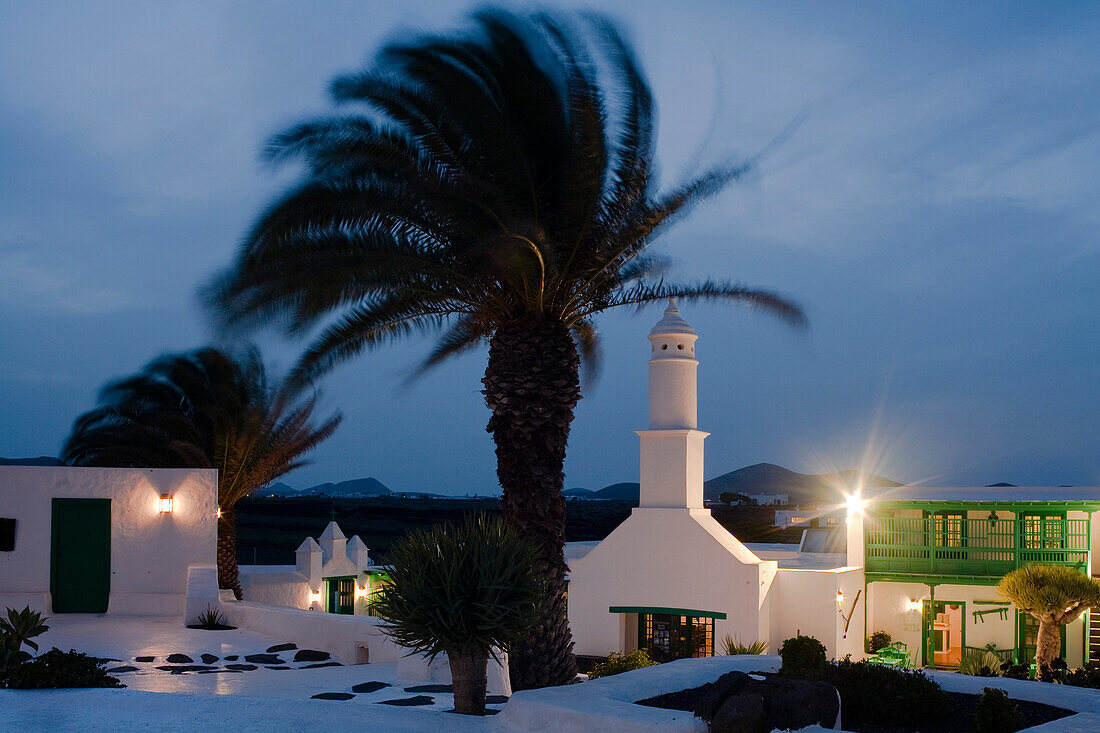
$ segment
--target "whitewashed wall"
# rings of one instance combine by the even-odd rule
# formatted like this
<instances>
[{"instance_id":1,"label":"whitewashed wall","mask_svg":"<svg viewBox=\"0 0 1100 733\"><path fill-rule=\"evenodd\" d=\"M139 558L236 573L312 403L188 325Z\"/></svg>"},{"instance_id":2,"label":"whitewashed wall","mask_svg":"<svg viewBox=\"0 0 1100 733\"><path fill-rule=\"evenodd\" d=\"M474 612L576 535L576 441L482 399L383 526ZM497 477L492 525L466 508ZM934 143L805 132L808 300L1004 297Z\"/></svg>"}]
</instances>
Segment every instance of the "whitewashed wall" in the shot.
<instances>
[{"instance_id":1,"label":"whitewashed wall","mask_svg":"<svg viewBox=\"0 0 1100 733\"><path fill-rule=\"evenodd\" d=\"M210 469L155 469L0 466L0 516L17 519L15 552L0 552L0 607L27 605L50 614L50 583L52 498L90 498L111 499L111 582L108 613L126 614L183 615L188 566L216 563L217 470ZM160 494L173 495L174 511L163 515L157 510Z\"/></svg>"},{"instance_id":2,"label":"whitewashed wall","mask_svg":"<svg viewBox=\"0 0 1100 733\"><path fill-rule=\"evenodd\" d=\"M585 556L570 561L569 618L577 654L602 655L636 646L636 640L622 615L609 613L610 606L682 608L726 613L728 618L715 621L716 644L726 633L743 639L770 638L767 592L776 574L776 562L761 561L711 517L709 510L665 509L635 509L630 517Z\"/></svg>"},{"instance_id":3,"label":"whitewashed wall","mask_svg":"<svg viewBox=\"0 0 1100 733\"><path fill-rule=\"evenodd\" d=\"M240 580L244 599L251 602L302 609L308 609L310 605L310 596L309 579L297 570L297 566L280 566L240 565Z\"/></svg>"},{"instance_id":4,"label":"whitewashed wall","mask_svg":"<svg viewBox=\"0 0 1100 733\"><path fill-rule=\"evenodd\" d=\"M825 647L829 658L842 658L850 654L856 660L863 656L866 598L863 592L863 572L859 567L824 570L780 569L770 591L771 617L771 635L769 641L769 653L777 654L784 640L800 634L817 638ZM838 591L843 594L843 603L838 606L837 599ZM851 618L845 633L845 616Z\"/></svg>"}]
</instances>

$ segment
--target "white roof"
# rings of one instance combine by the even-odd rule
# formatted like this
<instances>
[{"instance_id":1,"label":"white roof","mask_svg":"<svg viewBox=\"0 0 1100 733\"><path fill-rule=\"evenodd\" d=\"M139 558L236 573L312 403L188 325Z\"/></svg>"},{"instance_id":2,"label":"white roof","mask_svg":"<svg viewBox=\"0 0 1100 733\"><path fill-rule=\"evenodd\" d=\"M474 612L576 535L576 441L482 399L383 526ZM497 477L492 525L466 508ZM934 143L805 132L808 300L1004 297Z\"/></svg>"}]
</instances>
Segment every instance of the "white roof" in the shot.
<instances>
[{"instance_id":1,"label":"white roof","mask_svg":"<svg viewBox=\"0 0 1100 733\"><path fill-rule=\"evenodd\" d=\"M912 501L979 502L1100 502L1100 487L1053 487L1047 486L1025 487L951 487L903 486L880 493L870 501Z\"/></svg>"},{"instance_id":2,"label":"white roof","mask_svg":"<svg viewBox=\"0 0 1100 733\"><path fill-rule=\"evenodd\" d=\"M800 552L798 544L776 543L747 543L744 545L761 559L777 561L779 569L806 570L838 570L847 568L847 556L843 553L816 553Z\"/></svg>"},{"instance_id":3,"label":"white roof","mask_svg":"<svg viewBox=\"0 0 1100 733\"><path fill-rule=\"evenodd\" d=\"M693 328L682 316L676 304L675 298L670 298L670 302L663 315L662 319L658 321L650 331L650 336L670 334L685 334L696 335L696 331Z\"/></svg>"}]
</instances>

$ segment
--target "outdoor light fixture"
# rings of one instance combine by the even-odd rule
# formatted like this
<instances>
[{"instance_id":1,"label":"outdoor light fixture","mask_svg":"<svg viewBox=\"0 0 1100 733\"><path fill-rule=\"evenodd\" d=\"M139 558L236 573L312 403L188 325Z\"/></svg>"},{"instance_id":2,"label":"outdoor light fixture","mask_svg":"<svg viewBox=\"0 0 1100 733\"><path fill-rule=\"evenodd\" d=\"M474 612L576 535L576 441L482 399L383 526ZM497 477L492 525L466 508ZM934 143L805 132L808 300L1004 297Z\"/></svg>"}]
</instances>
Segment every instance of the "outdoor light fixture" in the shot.
<instances>
[{"instance_id":1,"label":"outdoor light fixture","mask_svg":"<svg viewBox=\"0 0 1100 733\"><path fill-rule=\"evenodd\" d=\"M223 514L222 510L220 506L218 506L216 512L216 518L221 519L223 515Z\"/></svg>"},{"instance_id":2,"label":"outdoor light fixture","mask_svg":"<svg viewBox=\"0 0 1100 733\"><path fill-rule=\"evenodd\" d=\"M849 518L857 517L861 516L867 503L867 499L863 498L858 492L848 496L845 502L845 506L847 509L847 513Z\"/></svg>"},{"instance_id":3,"label":"outdoor light fixture","mask_svg":"<svg viewBox=\"0 0 1100 733\"><path fill-rule=\"evenodd\" d=\"M317 603L320 604L322 595L321 591L316 591L310 590L309 597L310 595L310 605L312 606L313 603Z\"/></svg>"},{"instance_id":4,"label":"outdoor light fixture","mask_svg":"<svg viewBox=\"0 0 1100 733\"><path fill-rule=\"evenodd\" d=\"M364 598L368 596L369 591L367 586L360 586L356 585L355 591L355 595L357 599Z\"/></svg>"},{"instance_id":5,"label":"outdoor light fixture","mask_svg":"<svg viewBox=\"0 0 1100 733\"><path fill-rule=\"evenodd\" d=\"M159 499L158 506L160 513L171 513L173 510L173 498L168 494L162 494Z\"/></svg>"},{"instance_id":6,"label":"outdoor light fixture","mask_svg":"<svg viewBox=\"0 0 1100 733\"><path fill-rule=\"evenodd\" d=\"M920 611L922 606L922 600L908 599L906 602L905 607L907 611Z\"/></svg>"},{"instance_id":7,"label":"outdoor light fixture","mask_svg":"<svg viewBox=\"0 0 1100 733\"><path fill-rule=\"evenodd\" d=\"M842 591L838 590L836 596L836 600L838 607L843 606L844 600L844 595Z\"/></svg>"}]
</instances>

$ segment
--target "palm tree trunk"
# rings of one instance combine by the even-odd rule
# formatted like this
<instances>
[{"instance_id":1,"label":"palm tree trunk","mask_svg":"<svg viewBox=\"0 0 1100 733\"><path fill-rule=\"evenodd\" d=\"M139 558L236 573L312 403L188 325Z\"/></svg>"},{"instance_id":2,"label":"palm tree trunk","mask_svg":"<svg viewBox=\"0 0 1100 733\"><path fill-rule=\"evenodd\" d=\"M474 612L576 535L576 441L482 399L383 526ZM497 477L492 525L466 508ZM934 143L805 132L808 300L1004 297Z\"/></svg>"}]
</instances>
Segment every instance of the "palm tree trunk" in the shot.
<instances>
[{"instance_id":1,"label":"palm tree trunk","mask_svg":"<svg viewBox=\"0 0 1100 733\"><path fill-rule=\"evenodd\" d=\"M239 580L236 534L235 507L221 507L221 515L218 519L217 526L217 560L219 588L233 590L235 596L239 601L243 596Z\"/></svg>"},{"instance_id":2,"label":"palm tree trunk","mask_svg":"<svg viewBox=\"0 0 1100 733\"><path fill-rule=\"evenodd\" d=\"M1051 620L1040 618L1036 644L1036 661L1037 673L1042 674L1044 669L1049 667L1052 661L1060 655L1061 648L1060 625Z\"/></svg>"},{"instance_id":3,"label":"palm tree trunk","mask_svg":"<svg viewBox=\"0 0 1100 733\"><path fill-rule=\"evenodd\" d=\"M544 619L527 638L513 645L509 653L511 684L517 690L570 683L577 673L567 615L564 551L565 502L562 494L566 445L576 403L580 399L578 351L567 327L558 321L520 320L500 325L491 340L489 358L483 382L486 402L492 412L487 429L493 436L496 448L498 478L503 491L502 507L505 517L536 543L541 552L540 572L547 581L547 593L543 601Z\"/></svg>"},{"instance_id":4,"label":"palm tree trunk","mask_svg":"<svg viewBox=\"0 0 1100 733\"><path fill-rule=\"evenodd\" d=\"M487 679L487 664L488 658L485 654L470 653L448 650L447 654L452 677L453 693L456 713L471 715L484 715Z\"/></svg>"}]
</instances>

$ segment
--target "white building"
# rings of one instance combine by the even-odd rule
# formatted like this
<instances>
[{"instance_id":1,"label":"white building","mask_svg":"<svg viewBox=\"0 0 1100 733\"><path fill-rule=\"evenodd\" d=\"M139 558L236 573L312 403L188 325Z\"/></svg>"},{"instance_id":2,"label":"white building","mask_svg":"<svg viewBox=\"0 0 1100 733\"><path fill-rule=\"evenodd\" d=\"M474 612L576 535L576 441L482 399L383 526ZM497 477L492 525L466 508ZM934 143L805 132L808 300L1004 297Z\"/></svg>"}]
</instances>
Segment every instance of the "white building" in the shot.
<instances>
[{"instance_id":1,"label":"white building","mask_svg":"<svg viewBox=\"0 0 1100 733\"><path fill-rule=\"evenodd\" d=\"M208 600L216 605L217 471L209 469L157 469L20 466L0 466L0 516L5 535L0 538L0 608L29 606L47 615L66 612L171 615L183 615L189 587L196 603Z\"/></svg>"},{"instance_id":2,"label":"white building","mask_svg":"<svg viewBox=\"0 0 1100 733\"><path fill-rule=\"evenodd\" d=\"M317 541L308 536L296 550L296 565L243 565L239 567L243 596L246 601L309 610L317 610L346 615L366 615L368 611L368 599L372 589L372 579L384 575L381 569L370 567L369 552L364 542L356 535L349 541L335 521L329 523Z\"/></svg>"},{"instance_id":3,"label":"white building","mask_svg":"<svg viewBox=\"0 0 1100 733\"><path fill-rule=\"evenodd\" d=\"M570 570L569 613L577 654L600 656L643 646L658 660L687 656L710 656L726 634L743 642L765 639L773 651L786 638L801 632L821 639L833 657L863 652L862 569L848 565L844 555L800 553L794 546L745 546L713 519L703 503L704 441L708 434L697 429L696 334L673 302L649 334L649 428L640 432L640 506L601 543L571 546L567 551Z\"/></svg>"}]
</instances>

